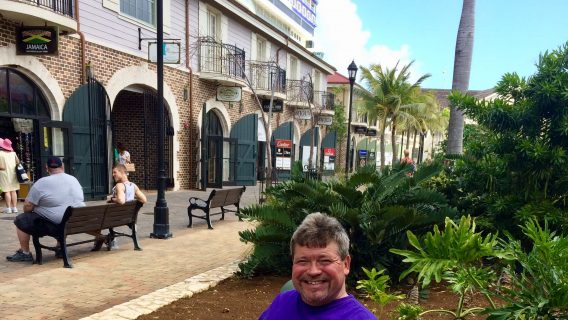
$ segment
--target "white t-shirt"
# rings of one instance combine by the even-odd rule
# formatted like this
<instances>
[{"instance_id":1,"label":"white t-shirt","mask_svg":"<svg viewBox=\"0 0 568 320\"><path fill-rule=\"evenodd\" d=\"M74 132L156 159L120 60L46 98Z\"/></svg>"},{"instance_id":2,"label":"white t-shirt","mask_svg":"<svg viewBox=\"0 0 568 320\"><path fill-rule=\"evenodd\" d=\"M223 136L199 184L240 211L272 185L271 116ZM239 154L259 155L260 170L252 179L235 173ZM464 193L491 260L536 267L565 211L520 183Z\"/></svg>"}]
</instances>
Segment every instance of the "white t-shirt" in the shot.
<instances>
[{"instance_id":1,"label":"white t-shirt","mask_svg":"<svg viewBox=\"0 0 568 320\"><path fill-rule=\"evenodd\" d=\"M128 151L124 151L124 153L122 154L119 153L119 164L123 164L123 165L130 161L130 153Z\"/></svg>"},{"instance_id":2,"label":"white t-shirt","mask_svg":"<svg viewBox=\"0 0 568 320\"><path fill-rule=\"evenodd\" d=\"M27 196L26 200L35 206L33 211L39 215L57 224L60 223L68 206L77 207L81 207L85 206L84 199L83 190L78 180L73 176L63 173L57 173L37 180L32 186Z\"/></svg>"}]
</instances>

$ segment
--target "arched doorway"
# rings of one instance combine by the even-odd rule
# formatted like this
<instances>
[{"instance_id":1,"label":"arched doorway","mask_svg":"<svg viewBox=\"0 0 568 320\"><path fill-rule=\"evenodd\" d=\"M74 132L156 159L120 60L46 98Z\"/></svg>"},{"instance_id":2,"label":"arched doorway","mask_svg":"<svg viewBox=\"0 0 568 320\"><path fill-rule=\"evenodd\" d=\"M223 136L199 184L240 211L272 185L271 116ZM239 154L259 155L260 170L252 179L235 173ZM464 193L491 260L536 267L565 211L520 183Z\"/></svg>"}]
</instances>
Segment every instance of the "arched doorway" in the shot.
<instances>
[{"instance_id":1,"label":"arched doorway","mask_svg":"<svg viewBox=\"0 0 568 320\"><path fill-rule=\"evenodd\" d=\"M82 185L85 197L87 200L105 199L109 191L110 160L108 151L109 145L108 137L110 132L109 118L110 110L110 103L104 87L95 79L90 78L87 83L76 89L66 102L63 113L63 120L72 123L73 157L73 163L72 172Z\"/></svg>"},{"instance_id":2,"label":"arched doorway","mask_svg":"<svg viewBox=\"0 0 568 320\"><path fill-rule=\"evenodd\" d=\"M230 148L231 157L230 166L230 172L229 176L234 179L235 185L255 185L257 177L257 161L259 161L257 157L258 137L258 114L249 114L238 120L231 130L230 139L235 142L231 146L236 145Z\"/></svg>"},{"instance_id":3,"label":"arched doorway","mask_svg":"<svg viewBox=\"0 0 568 320\"><path fill-rule=\"evenodd\" d=\"M111 114L112 140L112 145L116 146L120 141L131 154L131 160L135 165L135 171L129 173L129 179L136 183L140 187L144 189L157 189L158 165L158 154L159 120L157 114L157 95L153 89L143 86L130 86L119 92L115 99ZM164 122L166 137L164 145L164 162L166 177L166 186L170 188L174 186L172 156L174 130L171 124L170 114L168 108L168 104L164 100Z\"/></svg>"},{"instance_id":4,"label":"arched doorway","mask_svg":"<svg viewBox=\"0 0 568 320\"><path fill-rule=\"evenodd\" d=\"M305 132L301 137L300 142L300 157L302 161L302 170L306 173L308 170L308 166L310 158L310 145L312 148L312 169L317 168L318 164L318 157L319 135L319 127L315 127L314 129L310 129Z\"/></svg>"},{"instance_id":5,"label":"arched doorway","mask_svg":"<svg viewBox=\"0 0 568 320\"><path fill-rule=\"evenodd\" d=\"M224 136L222 124L218 116L215 111L208 111L205 117L205 134L207 138L205 154L205 158L204 159L206 167L206 171L205 175L206 179L206 187L215 188L222 188L223 182L223 136Z\"/></svg>"},{"instance_id":6,"label":"arched doorway","mask_svg":"<svg viewBox=\"0 0 568 320\"><path fill-rule=\"evenodd\" d=\"M71 144L69 140L70 124L59 121L51 121L51 112L45 96L36 84L22 72L12 68L0 67L0 137L10 139L14 150L25 167L32 182L40 178L46 174L43 169L44 160L49 156L53 155L62 157L66 171L70 172L72 165ZM20 192L20 197L27 196Z\"/></svg>"},{"instance_id":7,"label":"arched doorway","mask_svg":"<svg viewBox=\"0 0 568 320\"><path fill-rule=\"evenodd\" d=\"M333 175L335 169L336 163L336 155L337 151L336 148L337 134L335 130L330 130L323 139L321 145L321 154L320 161L322 169L324 175Z\"/></svg>"},{"instance_id":8,"label":"arched doorway","mask_svg":"<svg viewBox=\"0 0 568 320\"><path fill-rule=\"evenodd\" d=\"M295 159L295 148L296 142L294 138L294 126L293 122L290 121L283 123L273 131L271 141L272 166L276 171L276 180L289 180L291 177L291 167ZM282 143L282 147L277 147L279 140L287 143ZM287 148L288 142L291 148Z\"/></svg>"}]
</instances>

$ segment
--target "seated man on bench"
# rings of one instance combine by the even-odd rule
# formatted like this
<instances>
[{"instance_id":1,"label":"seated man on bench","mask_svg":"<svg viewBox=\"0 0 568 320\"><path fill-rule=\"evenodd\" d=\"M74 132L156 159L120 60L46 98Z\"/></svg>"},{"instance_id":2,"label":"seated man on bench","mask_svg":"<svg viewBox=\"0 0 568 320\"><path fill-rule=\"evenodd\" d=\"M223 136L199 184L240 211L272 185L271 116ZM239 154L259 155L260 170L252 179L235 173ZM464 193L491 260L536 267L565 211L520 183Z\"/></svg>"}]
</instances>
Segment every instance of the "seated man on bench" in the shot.
<instances>
[{"instance_id":1,"label":"seated man on bench","mask_svg":"<svg viewBox=\"0 0 568 320\"><path fill-rule=\"evenodd\" d=\"M24 213L19 214L14 221L17 228L17 234L20 245L20 249L15 254L6 257L8 261L16 262L21 261L29 261L33 262L33 257L29 249L29 245L30 235L39 231L35 229L36 219L42 219L56 224L60 223L68 206L77 207L81 207L85 206L82 187L76 178L64 172L64 166L60 158L52 156L48 158L46 165L46 169L49 175L38 180L32 185L24 204Z\"/></svg>"},{"instance_id":2,"label":"seated man on bench","mask_svg":"<svg viewBox=\"0 0 568 320\"><path fill-rule=\"evenodd\" d=\"M116 183L113 188L111 198L106 202L111 203L123 204L129 201L137 200L143 204L147 203L147 198L137 185L129 181L128 178L127 170L124 164L118 164L113 168L112 173L113 177ZM92 251L99 251L104 243L105 243L107 238L100 233L94 234L97 238ZM108 242L107 245L111 245Z\"/></svg>"}]
</instances>

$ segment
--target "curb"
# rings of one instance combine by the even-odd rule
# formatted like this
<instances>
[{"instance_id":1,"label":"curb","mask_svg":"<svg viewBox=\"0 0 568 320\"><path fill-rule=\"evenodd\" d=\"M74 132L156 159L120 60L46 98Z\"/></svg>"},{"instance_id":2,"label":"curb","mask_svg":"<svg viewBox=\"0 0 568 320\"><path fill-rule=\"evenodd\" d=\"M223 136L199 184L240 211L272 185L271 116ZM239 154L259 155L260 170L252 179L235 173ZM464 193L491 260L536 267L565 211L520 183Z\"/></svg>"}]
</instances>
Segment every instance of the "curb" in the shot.
<instances>
[{"instance_id":1,"label":"curb","mask_svg":"<svg viewBox=\"0 0 568 320\"><path fill-rule=\"evenodd\" d=\"M208 271L189 278L183 281L155 291L153 292L103 311L80 319L81 320L100 320L129 319L133 320L142 315L150 313L181 298L190 297L194 294L207 290L217 285L219 282L232 276L238 269L239 260L238 260L222 266Z\"/></svg>"}]
</instances>

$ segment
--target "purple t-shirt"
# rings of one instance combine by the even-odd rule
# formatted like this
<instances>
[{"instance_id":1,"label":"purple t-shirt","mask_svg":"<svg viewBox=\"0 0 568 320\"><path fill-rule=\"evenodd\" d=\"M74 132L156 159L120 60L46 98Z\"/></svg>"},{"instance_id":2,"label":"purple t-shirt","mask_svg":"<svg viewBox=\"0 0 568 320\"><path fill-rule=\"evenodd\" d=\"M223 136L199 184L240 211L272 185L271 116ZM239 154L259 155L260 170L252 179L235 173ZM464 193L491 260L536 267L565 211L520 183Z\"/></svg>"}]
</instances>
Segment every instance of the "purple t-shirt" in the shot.
<instances>
[{"instance_id":1,"label":"purple t-shirt","mask_svg":"<svg viewBox=\"0 0 568 320\"><path fill-rule=\"evenodd\" d=\"M271 305L264 311L258 320L293 320L297 319L306 320L342 320L346 319L367 320L377 320L377 318L351 295L334 301L326 305L318 307L311 306L303 302L299 293L295 290L291 290L279 294L273 301Z\"/></svg>"}]
</instances>

